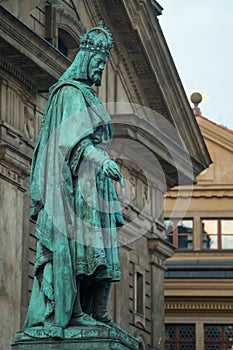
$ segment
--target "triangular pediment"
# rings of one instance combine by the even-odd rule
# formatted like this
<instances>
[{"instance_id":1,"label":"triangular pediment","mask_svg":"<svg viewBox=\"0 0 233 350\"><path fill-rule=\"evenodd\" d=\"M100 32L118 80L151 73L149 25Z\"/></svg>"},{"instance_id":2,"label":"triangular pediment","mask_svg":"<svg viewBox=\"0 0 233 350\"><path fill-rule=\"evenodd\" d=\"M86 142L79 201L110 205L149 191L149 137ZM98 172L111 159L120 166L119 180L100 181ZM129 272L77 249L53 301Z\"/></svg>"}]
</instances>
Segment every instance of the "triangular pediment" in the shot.
<instances>
[{"instance_id":1,"label":"triangular pediment","mask_svg":"<svg viewBox=\"0 0 233 350\"><path fill-rule=\"evenodd\" d=\"M199 125L203 136L204 136L207 147L213 161L212 165L197 177L198 184L221 185L233 184L232 172L233 174L233 131L223 126L217 124L201 116L198 116L197 119Z\"/></svg>"}]
</instances>

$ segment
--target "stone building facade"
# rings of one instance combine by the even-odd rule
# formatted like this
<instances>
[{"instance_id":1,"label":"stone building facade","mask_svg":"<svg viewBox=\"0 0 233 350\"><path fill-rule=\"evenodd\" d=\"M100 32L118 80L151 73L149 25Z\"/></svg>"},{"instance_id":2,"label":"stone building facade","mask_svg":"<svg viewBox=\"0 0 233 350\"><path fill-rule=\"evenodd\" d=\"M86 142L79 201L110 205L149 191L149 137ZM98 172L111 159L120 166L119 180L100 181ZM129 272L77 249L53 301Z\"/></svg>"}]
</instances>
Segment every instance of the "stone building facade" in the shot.
<instances>
[{"instance_id":1,"label":"stone building facade","mask_svg":"<svg viewBox=\"0 0 233 350\"><path fill-rule=\"evenodd\" d=\"M186 97L158 21L162 8L155 0L91 0L23 0L2 0L0 10L0 165L1 169L0 180L1 206L0 243L0 349L9 350L16 333L22 326L26 312L32 283L35 252L35 223L29 220L29 183L30 163L33 152L33 147L47 100L49 87L55 82L70 64L78 50L80 34L103 19L113 34L115 45L104 74L102 87L96 90L103 102L107 102L116 128L115 139L126 139L141 145L146 153L135 154L132 147L122 149L120 167L127 181L126 204L123 208L126 222L122 235L125 239L120 250L122 280L112 288L110 312L116 322L141 340L141 349L164 349L164 261L173 254L173 246L165 240L163 218L163 197L166 190L179 183L193 183L197 175L210 164L210 158L203 139ZM152 162L145 161L148 153L154 157Z\"/></svg>"},{"instance_id":2,"label":"stone building facade","mask_svg":"<svg viewBox=\"0 0 233 350\"><path fill-rule=\"evenodd\" d=\"M168 239L178 246L173 257L167 260L166 265L168 269L165 274L165 304L167 344L166 349L176 349L180 348L205 350L214 349L233 349L233 300L232 296L233 280L232 262L233 242L233 182L232 178L233 166L233 131L212 122L201 115L200 110L194 109L196 117L213 162L210 167L197 177L197 183L190 192L190 187L183 186L179 191L181 205L189 198L189 204L185 216L180 219L180 214L177 209L172 221L178 223L178 227L168 232ZM175 188L168 192L165 208L164 218L169 218L178 193Z\"/></svg>"}]
</instances>

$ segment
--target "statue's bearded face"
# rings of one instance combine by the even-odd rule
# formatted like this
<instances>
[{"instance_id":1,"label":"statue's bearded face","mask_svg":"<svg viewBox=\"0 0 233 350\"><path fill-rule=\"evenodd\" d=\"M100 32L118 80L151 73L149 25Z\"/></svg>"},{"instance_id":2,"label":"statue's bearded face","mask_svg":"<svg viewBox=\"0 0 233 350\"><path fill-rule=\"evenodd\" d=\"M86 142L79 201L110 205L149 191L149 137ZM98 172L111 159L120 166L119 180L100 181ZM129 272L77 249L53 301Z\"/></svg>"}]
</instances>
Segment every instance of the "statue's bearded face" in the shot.
<instances>
[{"instance_id":1,"label":"statue's bearded face","mask_svg":"<svg viewBox=\"0 0 233 350\"><path fill-rule=\"evenodd\" d=\"M92 57L89 63L88 68L88 79L91 83L91 85L96 84L94 85L99 86L101 85L102 75L103 70L107 60L107 56L103 54L96 54L96 55Z\"/></svg>"}]
</instances>

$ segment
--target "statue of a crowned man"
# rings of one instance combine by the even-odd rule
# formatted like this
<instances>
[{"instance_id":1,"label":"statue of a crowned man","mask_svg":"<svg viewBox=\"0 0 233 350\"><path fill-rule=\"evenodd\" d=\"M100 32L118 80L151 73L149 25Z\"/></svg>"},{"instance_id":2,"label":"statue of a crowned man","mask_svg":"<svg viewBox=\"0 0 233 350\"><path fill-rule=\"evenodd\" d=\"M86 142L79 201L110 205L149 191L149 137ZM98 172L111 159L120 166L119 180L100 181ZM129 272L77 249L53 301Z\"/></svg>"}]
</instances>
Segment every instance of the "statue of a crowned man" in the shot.
<instances>
[{"instance_id":1,"label":"statue of a crowned man","mask_svg":"<svg viewBox=\"0 0 233 350\"><path fill-rule=\"evenodd\" d=\"M102 73L113 44L112 35L101 21L98 26L90 29L80 40L80 49L74 61L55 85L51 87L47 106L35 147L31 171L30 195L32 202L30 213L32 219L36 220L37 245L33 287L27 315L24 326L24 333L33 337L41 337L41 328L46 336L64 339L64 329L70 326L116 326L107 314L107 305L111 282L120 280L117 228L123 225L123 218L112 180L122 181L122 176L117 165L109 156L106 150L113 135L113 127L110 117L92 88L92 85L100 86Z\"/></svg>"}]
</instances>

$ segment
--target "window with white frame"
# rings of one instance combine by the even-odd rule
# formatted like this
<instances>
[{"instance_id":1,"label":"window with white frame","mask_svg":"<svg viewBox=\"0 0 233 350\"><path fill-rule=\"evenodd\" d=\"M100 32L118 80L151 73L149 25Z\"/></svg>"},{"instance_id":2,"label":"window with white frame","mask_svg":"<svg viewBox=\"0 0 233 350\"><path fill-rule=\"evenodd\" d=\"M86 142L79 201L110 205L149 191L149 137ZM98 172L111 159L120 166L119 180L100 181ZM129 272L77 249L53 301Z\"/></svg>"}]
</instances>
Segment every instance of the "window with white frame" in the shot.
<instances>
[{"instance_id":1,"label":"window with white frame","mask_svg":"<svg viewBox=\"0 0 233 350\"><path fill-rule=\"evenodd\" d=\"M224 219L220 218L214 219L206 218L208 219L202 219L202 246L203 249L233 249L233 219Z\"/></svg>"}]
</instances>

